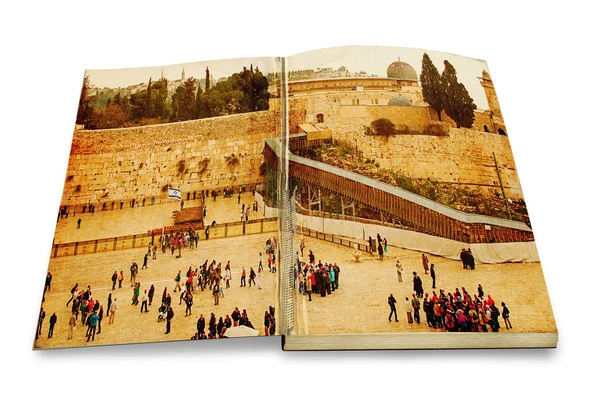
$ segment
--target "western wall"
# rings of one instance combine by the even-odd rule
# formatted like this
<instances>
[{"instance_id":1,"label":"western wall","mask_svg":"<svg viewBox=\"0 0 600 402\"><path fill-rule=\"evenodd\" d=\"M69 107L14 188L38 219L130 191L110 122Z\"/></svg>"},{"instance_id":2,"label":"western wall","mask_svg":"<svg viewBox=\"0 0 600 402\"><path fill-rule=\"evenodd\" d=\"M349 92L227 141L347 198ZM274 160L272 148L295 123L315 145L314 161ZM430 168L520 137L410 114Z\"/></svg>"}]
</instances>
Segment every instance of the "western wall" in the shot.
<instances>
[{"instance_id":1,"label":"western wall","mask_svg":"<svg viewBox=\"0 0 600 402\"><path fill-rule=\"evenodd\" d=\"M84 205L90 203L101 209L105 202L108 209L123 200L127 206L132 200L140 203L149 202L153 196L157 199L166 198L166 184L180 189L185 193L207 189L256 184L263 181L260 171L262 161L263 140L277 135L280 129L280 105L276 101L271 103L271 110L181 122L138 127L104 130L75 130L62 199L62 205Z\"/></svg>"}]
</instances>

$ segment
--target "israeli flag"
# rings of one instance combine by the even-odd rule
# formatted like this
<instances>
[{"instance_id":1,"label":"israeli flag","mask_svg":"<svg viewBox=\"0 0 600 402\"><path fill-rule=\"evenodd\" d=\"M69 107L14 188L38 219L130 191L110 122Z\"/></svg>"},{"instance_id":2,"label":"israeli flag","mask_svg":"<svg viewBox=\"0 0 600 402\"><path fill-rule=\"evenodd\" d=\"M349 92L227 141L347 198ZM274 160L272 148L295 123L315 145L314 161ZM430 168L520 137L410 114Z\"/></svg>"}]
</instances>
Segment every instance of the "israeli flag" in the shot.
<instances>
[{"instance_id":1,"label":"israeli flag","mask_svg":"<svg viewBox=\"0 0 600 402\"><path fill-rule=\"evenodd\" d=\"M168 198L173 199L173 198L181 200L182 196L182 194L181 190L169 187L168 190Z\"/></svg>"}]
</instances>

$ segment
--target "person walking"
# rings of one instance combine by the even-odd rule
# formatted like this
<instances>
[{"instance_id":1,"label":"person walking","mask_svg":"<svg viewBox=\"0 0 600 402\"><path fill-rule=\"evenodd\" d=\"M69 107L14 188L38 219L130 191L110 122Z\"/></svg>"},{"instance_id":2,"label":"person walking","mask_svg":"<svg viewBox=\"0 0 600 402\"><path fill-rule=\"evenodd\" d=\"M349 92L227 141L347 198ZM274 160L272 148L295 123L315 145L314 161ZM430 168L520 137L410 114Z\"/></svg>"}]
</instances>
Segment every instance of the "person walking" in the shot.
<instances>
[{"instance_id":1,"label":"person walking","mask_svg":"<svg viewBox=\"0 0 600 402\"><path fill-rule=\"evenodd\" d=\"M390 313L388 319L391 322L392 313L395 317L395 321L398 322L396 307L395 305L397 301L396 300L393 295L391 292L388 298L388 304L390 307Z\"/></svg>"},{"instance_id":2,"label":"person walking","mask_svg":"<svg viewBox=\"0 0 600 402\"><path fill-rule=\"evenodd\" d=\"M502 309L502 313L501 313L505 323L506 327L506 329L512 329L512 325L509 319L510 312L508 308L504 302L501 303Z\"/></svg>"},{"instance_id":3,"label":"person walking","mask_svg":"<svg viewBox=\"0 0 600 402\"><path fill-rule=\"evenodd\" d=\"M434 265L432 262L430 269L430 274L432 281L432 288L435 289L436 287L436 274L434 266Z\"/></svg>"},{"instance_id":4,"label":"person walking","mask_svg":"<svg viewBox=\"0 0 600 402\"><path fill-rule=\"evenodd\" d=\"M248 287L250 288L254 282L255 287L256 285L255 280L256 274L252 267L250 269L250 273ZM261 268L262 267L257 268L260 270Z\"/></svg>"},{"instance_id":5,"label":"person walking","mask_svg":"<svg viewBox=\"0 0 600 402\"><path fill-rule=\"evenodd\" d=\"M173 291L175 293L181 290L181 284L180 286L181 276L181 270L179 270L177 275L176 276L174 280L176 284L175 283L175 287Z\"/></svg>"},{"instance_id":6,"label":"person walking","mask_svg":"<svg viewBox=\"0 0 600 402\"><path fill-rule=\"evenodd\" d=\"M397 259L396 266L397 275L398 279L398 282L402 282L402 274L403 270L402 265L399 259Z\"/></svg>"},{"instance_id":7,"label":"person walking","mask_svg":"<svg viewBox=\"0 0 600 402\"><path fill-rule=\"evenodd\" d=\"M71 297L70 299L66 304L67 308L69 306L70 302L75 300L77 296L76 292L78 288L78 283L77 283L71 288L70 293L71 293Z\"/></svg>"}]
</instances>

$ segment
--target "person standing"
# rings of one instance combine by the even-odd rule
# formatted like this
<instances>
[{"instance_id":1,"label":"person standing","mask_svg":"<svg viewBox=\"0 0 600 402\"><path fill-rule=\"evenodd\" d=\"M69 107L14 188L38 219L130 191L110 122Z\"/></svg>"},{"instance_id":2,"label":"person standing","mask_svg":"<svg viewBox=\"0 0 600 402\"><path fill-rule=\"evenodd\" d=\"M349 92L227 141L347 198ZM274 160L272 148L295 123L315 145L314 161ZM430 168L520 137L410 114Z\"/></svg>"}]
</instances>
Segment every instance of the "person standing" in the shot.
<instances>
[{"instance_id":1,"label":"person standing","mask_svg":"<svg viewBox=\"0 0 600 402\"><path fill-rule=\"evenodd\" d=\"M203 314L200 314L200 316L197 322L197 331L200 335L201 334L204 332L205 326L205 319L203 316Z\"/></svg>"},{"instance_id":2,"label":"person standing","mask_svg":"<svg viewBox=\"0 0 600 402\"><path fill-rule=\"evenodd\" d=\"M435 289L436 287L436 274L434 266L434 265L432 262L430 269L430 274L432 281L432 288Z\"/></svg>"},{"instance_id":3,"label":"person standing","mask_svg":"<svg viewBox=\"0 0 600 402\"><path fill-rule=\"evenodd\" d=\"M101 323L104 315L104 311L103 306L100 305L99 309L98 310L98 329L97 334L100 334L101 332Z\"/></svg>"},{"instance_id":4,"label":"person standing","mask_svg":"<svg viewBox=\"0 0 600 402\"><path fill-rule=\"evenodd\" d=\"M411 324L413 323L412 312L412 305L407 296L405 299L405 307L407 315L407 320L409 324Z\"/></svg>"},{"instance_id":5,"label":"person standing","mask_svg":"<svg viewBox=\"0 0 600 402\"><path fill-rule=\"evenodd\" d=\"M312 284L311 279L309 274L307 273L304 278L306 290L307 295L308 293L309 301L312 301L311 295L312 293Z\"/></svg>"},{"instance_id":6,"label":"person standing","mask_svg":"<svg viewBox=\"0 0 600 402\"><path fill-rule=\"evenodd\" d=\"M506 329L512 329L512 325L509 319L509 316L510 312L508 308L504 302L501 303L502 309L502 313L501 313L505 323L506 327Z\"/></svg>"},{"instance_id":7,"label":"person standing","mask_svg":"<svg viewBox=\"0 0 600 402\"><path fill-rule=\"evenodd\" d=\"M147 270L148 266L148 258L150 253L149 252L144 255L143 264L141 268L142 269L146 268Z\"/></svg>"},{"instance_id":8,"label":"person standing","mask_svg":"<svg viewBox=\"0 0 600 402\"><path fill-rule=\"evenodd\" d=\"M45 318L46 314L43 308L41 308L40 311L38 319L38 326L36 332L36 339L38 339L41 334L41 332L43 321Z\"/></svg>"},{"instance_id":9,"label":"person standing","mask_svg":"<svg viewBox=\"0 0 600 402\"><path fill-rule=\"evenodd\" d=\"M423 297L423 290L422 281L415 271L413 271L413 289L416 294L416 296L420 298Z\"/></svg>"},{"instance_id":10,"label":"person standing","mask_svg":"<svg viewBox=\"0 0 600 402\"><path fill-rule=\"evenodd\" d=\"M424 254L422 254L422 262L424 269L425 274L427 275L428 273L429 266L429 262L428 257Z\"/></svg>"},{"instance_id":11,"label":"person standing","mask_svg":"<svg viewBox=\"0 0 600 402\"><path fill-rule=\"evenodd\" d=\"M121 270L118 278L119 288L122 288L122 283L124 279L124 274L122 270Z\"/></svg>"},{"instance_id":12,"label":"person standing","mask_svg":"<svg viewBox=\"0 0 600 402\"><path fill-rule=\"evenodd\" d=\"M116 284L118 277L117 271L114 271L114 272L111 278L112 282L112 289L114 292L116 285Z\"/></svg>"},{"instance_id":13,"label":"person standing","mask_svg":"<svg viewBox=\"0 0 600 402\"><path fill-rule=\"evenodd\" d=\"M76 326L77 318L73 312L69 320L69 328L67 340L71 340L73 336L74 332Z\"/></svg>"},{"instance_id":14,"label":"person standing","mask_svg":"<svg viewBox=\"0 0 600 402\"><path fill-rule=\"evenodd\" d=\"M420 308L420 302L414 293L412 296L413 297L412 301L412 305L414 313L414 318L417 324L418 323L419 325L420 321L420 312L419 314Z\"/></svg>"},{"instance_id":15,"label":"person standing","mask_svg":"<svg viewBox=\"0 0 600 402\"><path fill-rule=\"evenodd\" d=\"M113 324L117 309L117 298L115 298L112 303L109 310L110 317L109 320L109 324Z\"/></svg>"},{"instance_id":16,"label":"person standing","mask_svg":"<svg viewBox=\"0 0 600 402\"><path fill-rule=\"evenodd\" d=\"M242 267L241 272L240 287L245 287L246 285L246 271L244 267Z\"/></svg>"},{"instance_id":17,"label":"person standing","mask_svg":"<svg viewBox=\"0 0 600 402\"><path fill-rule=\"evenodd\" d=\"M262 252L259 252L259 261L258 268L263 269L262 260Z\"/></svg>"},{"instance_id":18,"label":"person standing","mask_svg":"<svg viewBox=\"0 0 600 402\"><path fill-rule=\"evenodd\" d=\"M174 316L174 312L172 308L169 305L166 318L166 330L165 334L169 334L171 329L171 322Z\"/></svg>"},{"instance_id":19,"label":"person standing","mask_svg":"<svg viewBox=\"0 0 600 402\"><path fill-rule=\"evenodd\" d=\"M214 305L218 305L219 303L219 285L215 284L213 288L214 304Z\"/></svg>"},{"instance_id":20,"label":"person standing","mask_svg":"<svg viewBox=\"0 0 600 402\"><path fill-rule=\"evenodd\" d=\"M147 313L148 311L147 306L148 308L148 301L147 290L145 289L140 298L141 302L140 313L144 312L143 311Z\"/></svg>"},{"instance_id":21,"label":"person standing","mask_svg":"<svg viewBox=\"0 0 600 402\"><path fill-rule=\"evenodd\" d=\"M79 229L81 224L82 219L80 217L77 221L77 229Z\"/></svg>"},{"instance_id":22,"label":"person standing","mask_svg":"<svg viewBox=\"0 0 600 402\"><path fill-rule=\"evenodd\" d=\"M377 251L378 249L379 260L382 261L383 259L384 250L381 242L378 243Z\"/></svg>"},{"instance_id":23,"label":"person standing","mask_svg":"<svg viewBox=\"0 0 600 402\"><path fill-rule=\"evenodd\" d=\"M153 296L154 298L155 288L153 284L152 284L148 292L149 307L150 306L152 305Z\"/></svg>"},{"instance_id":24,"label":"person standing","mask_svg":"<svg viewBox=\"0 0 600 402\"><path fill-rule=\"evenodd\" d=\"M90 318L90 326L89 328L87 342L89 342L91 337L93 342L95 339L96 329L99 321L99 317L97 313L95 311Z\"/></svg>"},{"instance_id":25,"label":"person standing","mask_svg":"<svg viewBox=\"0 0 600 402\"><path fill-rule=\"evenodd\" d=\"M398 282L402 282L402 272L403 270L402 265L399 259L397 259L396 266L397 276L398 278Z\"/></svg>"},{"instance_id":26,"label":"person standing","mask_svg":"<svg viewBox=\"0 0 600 402\"><path fill-rule=\"evenodd\" d=\"M262 271L259 267L257 275L258 281L258 289L262 289Z\"/></svg>"},{"instance_id":27,"label":"person standing","mask_svg":"<svg viewBox=\"0 0 600 402\"><path fill-rule=\"evenodd\" d=\"M55 312L54 311L52 315L50 318L49 323L49 327L48 338L52 338L54 327L57 321L57 317Z\"/></svg>"},{"instance_id":28,"label":"person standing","mask_svg":"<svg viewBox=\"0 0 600 402\"><path fill-rule=\"evenodd\" d=\"M390 313L388 319L391 322L392 313L395 317L395 321L398 322L396 307L395 305L397 301L396 300L392 294L390 293L389 297L388 298L388 304L390 307Z\"/></svg>"}]
</instances>

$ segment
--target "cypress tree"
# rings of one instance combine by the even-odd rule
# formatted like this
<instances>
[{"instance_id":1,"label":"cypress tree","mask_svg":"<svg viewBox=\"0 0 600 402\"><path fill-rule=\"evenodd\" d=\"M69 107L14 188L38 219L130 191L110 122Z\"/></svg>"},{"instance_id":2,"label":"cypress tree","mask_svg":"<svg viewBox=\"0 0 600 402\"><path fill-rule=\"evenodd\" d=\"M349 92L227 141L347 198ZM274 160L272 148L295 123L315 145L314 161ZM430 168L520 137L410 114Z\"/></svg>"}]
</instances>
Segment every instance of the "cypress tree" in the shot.
<instances>
[{"instance_id":1,"label":"cypress tree","mask_svg":"<svg viewBox=\"0 0 600 402\"><path fill-rule=\"evenodd\" d=\"M456 71L451 63L445 60L444 65L445 67L441 77L443 89L443 108L450 118L456 123L458 128L462 127L471 128L474 120L474 111L476 107L464 85L458 82Z\"/></svg>"},{"instance_id":2,"label":"cypress tree","mask_svg":"<svg viewBox=\"0 0 600 402\"><path fill-rule=\"evenodd\" d=\"M424 101L428 103L438 114L438 120L441 120L441 112L443 109L443 94L442 79L438 70L433 63L427 53L424 53L422 60L422 70L420 75L423 97Z\"/></svg>"}]
</instances>

